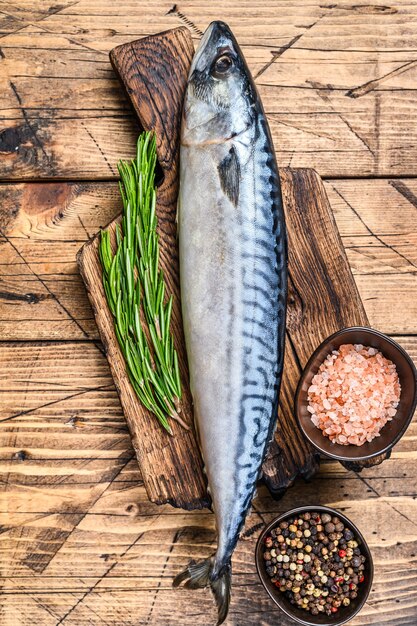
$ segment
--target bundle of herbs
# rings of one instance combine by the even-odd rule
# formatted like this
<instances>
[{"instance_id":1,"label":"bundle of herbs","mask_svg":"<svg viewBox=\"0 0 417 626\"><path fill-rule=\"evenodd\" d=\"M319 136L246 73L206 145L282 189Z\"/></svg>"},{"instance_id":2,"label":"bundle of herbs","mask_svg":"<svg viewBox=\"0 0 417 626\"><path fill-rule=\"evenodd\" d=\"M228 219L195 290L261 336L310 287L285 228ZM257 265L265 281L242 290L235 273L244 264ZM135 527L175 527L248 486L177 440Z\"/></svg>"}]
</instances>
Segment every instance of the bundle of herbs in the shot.
<instances>
[{"instance_id":1,"label":"bundle of herbs","mask_svg":"<svg viewBox=\"0 0 417 626\"><path fill-rule=\"evenodd\" d=\"M155 133L144 132L138 137L136 158L130 162L120 161L118 167L121 180L119 184L123 203L121 226L116 226L114 248L109 230L102 230L99 251L103 274L103 284L108 304L114 318L115 332L126 363L126 368L132 386L143 405L155 414L162 426L172 435L169 418L177 420L183 427L188 428L180 417L181 386L177 354L170 328L173 296L166 298L166 287L163 273L159 266L160 251L157 231L155 169L157 160Z\"/></svg>"}]
</instances>

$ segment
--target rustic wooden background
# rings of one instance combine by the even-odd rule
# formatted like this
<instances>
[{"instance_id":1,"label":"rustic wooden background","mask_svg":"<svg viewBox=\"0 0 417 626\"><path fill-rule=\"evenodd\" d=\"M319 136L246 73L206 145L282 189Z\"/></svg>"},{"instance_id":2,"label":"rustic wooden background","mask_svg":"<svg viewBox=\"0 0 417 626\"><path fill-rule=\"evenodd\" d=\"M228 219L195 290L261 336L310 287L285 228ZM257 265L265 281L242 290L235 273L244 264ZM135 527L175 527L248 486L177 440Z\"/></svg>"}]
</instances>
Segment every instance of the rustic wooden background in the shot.
<instances>
[{"instance_id":1,"label":"rustic wooden background","mask_svg":"<svg viewBox=\"0 0 417 626\"><path fill-rule=\"evenodd\" d=\"M196 41L211 19L228 20L242 45L264 100L281 166L314 167L326 181L327 191L371 325L395 337L417 360L417 101L417 2L301 0L195 1L180 2L127 0L122 5L111 0L0 0L0 243L1 435L0 626L59 625L212 625L215 613L209 593L172 590L170 581L190 557L208 555L214 543L213 516L205 511L192 513L148 504L121 410L74 257L82 244L120 211L116 180L116 160L132 156L138 127L111 68L107 52L118 44L182 24L189 26ZM293 506L318 502L340 508L360 526L373 550L377 575L369 601L351 626L415 626L417 619L417 424L413 423L388 462L357 475L329 461L310 485L300 482L277 504L261 489L246 527L248 538L239 544L234 560L234 591L228 626L288 624L269 601L256 576L253 557L257 525Z\"/></svg>"}]
</instances>

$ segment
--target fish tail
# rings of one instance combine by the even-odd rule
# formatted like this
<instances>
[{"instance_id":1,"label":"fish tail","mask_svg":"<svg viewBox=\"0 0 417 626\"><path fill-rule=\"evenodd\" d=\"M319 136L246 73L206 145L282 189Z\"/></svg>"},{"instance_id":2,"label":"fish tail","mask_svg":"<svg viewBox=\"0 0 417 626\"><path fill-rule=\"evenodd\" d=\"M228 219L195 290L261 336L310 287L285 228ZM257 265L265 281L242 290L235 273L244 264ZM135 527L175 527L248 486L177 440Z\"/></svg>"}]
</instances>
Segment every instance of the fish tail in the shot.
<instances>
[{"instance_id":1,"label":"fish tail","mask_svg":"<svg viewBox=\"0 0 417 626\"><path fill-rule=\"evenodd\" d=\"M191 589L203 588L210 586L214 596L218 610L218 617L217 626L220 626L225 620L229 610L231 586L231 565L230 560L218 570L214 556L198 562L191 561L185 570L178 574L173 581L173 586L177 587L184 583L184 587Z\"/></svg>"}]
</instances>

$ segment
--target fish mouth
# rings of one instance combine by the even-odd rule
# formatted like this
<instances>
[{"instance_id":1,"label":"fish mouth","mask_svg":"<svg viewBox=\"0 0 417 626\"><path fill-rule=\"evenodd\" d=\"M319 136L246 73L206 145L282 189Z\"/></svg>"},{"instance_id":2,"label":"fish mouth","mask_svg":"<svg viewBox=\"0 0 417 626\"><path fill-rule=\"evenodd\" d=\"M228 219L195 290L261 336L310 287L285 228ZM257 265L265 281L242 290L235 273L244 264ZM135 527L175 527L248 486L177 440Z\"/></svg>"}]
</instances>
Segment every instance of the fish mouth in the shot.
<instances>
[{"instance_id":1,"label":"fish mouth","mask_svg":"<svg viewBox=\"0 0 417 626\"><path fill-rule=\"evenodd\" d=\"M208 27L206 33L209 29L211 34L218 36L221 35L234 39L232 32L227 24L222 21L218 20L210 23Z\"/></svg>"},{"instance_id":2,"label":"fish mouth","mask_svg":"<svg viewBox=\"0 0 417 626\"><path fill-rule=\"evenodd\" d=\"M232 49L237 50L238 46L237 42L229 26L224 21L213 21L207 28L199 45L203 48L203 46L214 50L220 47L228 44Z\"/></svg>"},{"instance_id":3,"label":"fish mouth","mask_svg":"<svg viewBox=\"0 0 417 626\"><path fill-rule=\"evenodd\" d=\"M214 44L218 39L222 38L229 39L235 42L235 38L231 30L227 24L222 21L218 20L210 23L203 35L200 41L199 47L202 48L213 38L212 44Z\"/></svg>"}]
</instances>

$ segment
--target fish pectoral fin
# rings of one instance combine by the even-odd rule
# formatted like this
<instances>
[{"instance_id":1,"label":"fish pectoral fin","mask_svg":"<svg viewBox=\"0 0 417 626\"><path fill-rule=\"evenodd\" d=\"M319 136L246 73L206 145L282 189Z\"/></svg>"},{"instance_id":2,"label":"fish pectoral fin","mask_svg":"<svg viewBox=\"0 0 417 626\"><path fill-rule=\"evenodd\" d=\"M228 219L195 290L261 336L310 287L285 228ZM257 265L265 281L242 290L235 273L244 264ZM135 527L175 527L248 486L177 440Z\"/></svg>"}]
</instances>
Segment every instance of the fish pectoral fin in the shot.
<instances>
[{"instance_id":1,"label":"fish pectoral fin","mask_svg":"<svg viewBox=\"0 0 417 626\"><path fill-rule=\"evenodd\" d=\"M215 560L213 556L207 559L197 562L191 561L185 570L178 574L174 579L173 586L177 587L184 583L184 587L191 589L203 588L210 586L215 599L218 611L218 617L217 626L224 622L228 613L230 603L231 581L231 569L230 560L217 574L215 571Z\"/></svg>"},{"instance_id":2,"label":"fish pectoral fin","mask_svg":"<svg viewBox=\"0 0 417 626\"><path fill-rule=\"evenodd\" d=\"M240 164L238 156L234 146L232 146L228 154L221 162L218 166L218 171L222 190L236 208L239 199L240 183Z\"/></svg>"}]
</instances>

